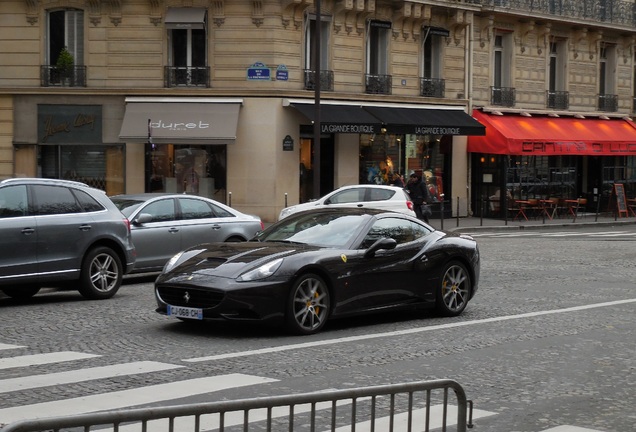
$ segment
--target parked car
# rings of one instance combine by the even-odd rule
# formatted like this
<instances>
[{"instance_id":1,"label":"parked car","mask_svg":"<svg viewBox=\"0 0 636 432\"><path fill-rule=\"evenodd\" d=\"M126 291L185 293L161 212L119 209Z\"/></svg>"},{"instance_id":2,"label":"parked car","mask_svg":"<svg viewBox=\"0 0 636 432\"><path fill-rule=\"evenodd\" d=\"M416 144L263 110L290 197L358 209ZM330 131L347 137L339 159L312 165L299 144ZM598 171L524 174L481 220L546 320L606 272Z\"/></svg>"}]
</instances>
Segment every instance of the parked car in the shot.
<instances>
[{"instance_id":1,"label":"parked car","mask_svg":"<svg viewBox=\"0 0 636 432\"><path fill-rule=\"evenodd\" d=\"M133 240L137 253L137 259L133 273L152 272L159 272L170 258L182 250L206 242L236 242L249 240L265 227L259 217L245 214L214 200L193 195L158 193L115 195L111 199L126 217L130 220Z\"/></svg>"},{"instance_id":2,"label":"parked car","mask_svg":"<svg viewBox=\"0 0 636 432\"><path fill-rule=\"evenodd\" d=\"M395 212L360 208L328 208L310 210L292 215L270 226L251 241L243 243L214 243L191 248L173 256L155 282L155 292L159 313L183 320L207 320L257 322L286 325L288 330L297 334L317 333L329 319L355 315L407 309L434 308L443 316L456 316L462 313L477 290L480 271L480 257L477 244L471 236L436 230L415 218Z\"/></svg>"},{"instance_id":3,"label":"parked car","mask_svg":"<svg viewBox=\"0 0 636 432\"><path fill-rule=\"evenodd\" d=\"M0 181L0 288L6 295L16 298L28 298L38 293L42 286L59 286L76 288L85 297L91 299L104 299L112 297L120 288L123 275L132 269L135 257L129 222L103 192L78 182L38 178L15 178Z\"/></svg>"},{"instance_id":4,"label":"parked car","mask_svg":"<svg viewBox=\"0 0 636 432\"><path fill-rule=\"evenodd\" d=\"M415 216L413 204L407 191L402 188L391 186L365 184L363 185L356 185L344 186L316 200L284 208L279 215L280 220L292 214L305 210L332 207L339 208L346 207L372 208L403 213L411 216Z\"/></svg>"}]
</instances>

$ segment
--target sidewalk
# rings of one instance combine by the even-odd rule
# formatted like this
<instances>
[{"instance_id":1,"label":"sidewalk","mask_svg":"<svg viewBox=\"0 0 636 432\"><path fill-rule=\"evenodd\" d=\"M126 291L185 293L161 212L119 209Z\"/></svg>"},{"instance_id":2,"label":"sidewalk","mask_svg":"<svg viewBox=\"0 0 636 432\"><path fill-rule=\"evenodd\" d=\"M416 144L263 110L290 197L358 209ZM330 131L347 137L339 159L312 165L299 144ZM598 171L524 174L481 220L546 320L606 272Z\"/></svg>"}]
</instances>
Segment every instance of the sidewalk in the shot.
<instances>
[{"instance_id":1,"label":"sidewalk","mask_svg":"<svg viewBox=\"0 0 636 432\"><path fill-rule=\"evenodd\" d=\"M602 213L597 216L595 213L580 213L574 221L574 217L564 218L556 218L552 220L539 218L526 220L509 220L474 217L464 217L440 220L441 219L430 219L430 225L437 229L442 229L443 223L443 230L468 233L478 231L489 231L535 229L557 229L566 230L596 226L613 227L628 224L636 224L636 217L628 217L616 218L612 214Z\"/></svg>"}]
</instances>

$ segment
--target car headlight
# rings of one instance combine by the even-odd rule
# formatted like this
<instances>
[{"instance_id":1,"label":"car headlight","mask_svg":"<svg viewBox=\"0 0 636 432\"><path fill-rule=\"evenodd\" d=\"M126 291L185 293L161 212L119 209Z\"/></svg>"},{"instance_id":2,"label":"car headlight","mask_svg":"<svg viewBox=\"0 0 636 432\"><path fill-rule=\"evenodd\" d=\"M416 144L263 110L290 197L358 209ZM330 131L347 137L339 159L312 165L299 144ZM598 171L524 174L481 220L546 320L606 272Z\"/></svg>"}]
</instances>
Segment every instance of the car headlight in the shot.
<instances>
[{"instance_id":1,"label":"car headlight","mask_svg":"<svg viewBox=\"0 0 636 432\"><path fill-rule=\"evenodd\" d=\"M238 281L243 282L258 280L266 278L272 275L276 272L283 262L283 258L279 258L262 265L255 269L249 271L243 274L237 278Z\"/></svg>"},{"instance_id":2,"label":"car headlight","mask_svg":"<svg viewBox=\"0 0 636 432\"><path fill-rule=\"evenodd\" d=\"M165 265L163 269L163 273L168 272L178 263L184 252L182 251L173 256Z\"/></svg>"}]
</instances>

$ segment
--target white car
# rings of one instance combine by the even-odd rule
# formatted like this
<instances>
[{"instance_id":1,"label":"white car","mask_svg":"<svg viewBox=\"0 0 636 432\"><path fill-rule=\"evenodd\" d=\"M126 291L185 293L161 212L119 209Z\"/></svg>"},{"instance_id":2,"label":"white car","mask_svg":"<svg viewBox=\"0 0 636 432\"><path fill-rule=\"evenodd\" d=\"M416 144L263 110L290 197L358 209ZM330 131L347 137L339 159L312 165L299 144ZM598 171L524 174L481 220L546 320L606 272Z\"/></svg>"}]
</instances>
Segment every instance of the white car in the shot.
<instances>
[{"instance_id":1,"label":"white car","mask_svg":"<svg viewBox=\"0 0 636 432\"><path fill-rule=\"evenodd\" d=\"M284 208L279 215L279 220L298 212L311 209L328 207L332 208L345 207L373 208L403 213L411 216L415 216L414 207L408 192L400 187L379 185L363 184L365 185L352 185L342 187L316 200Z\"/></svg>"}]
</instances>

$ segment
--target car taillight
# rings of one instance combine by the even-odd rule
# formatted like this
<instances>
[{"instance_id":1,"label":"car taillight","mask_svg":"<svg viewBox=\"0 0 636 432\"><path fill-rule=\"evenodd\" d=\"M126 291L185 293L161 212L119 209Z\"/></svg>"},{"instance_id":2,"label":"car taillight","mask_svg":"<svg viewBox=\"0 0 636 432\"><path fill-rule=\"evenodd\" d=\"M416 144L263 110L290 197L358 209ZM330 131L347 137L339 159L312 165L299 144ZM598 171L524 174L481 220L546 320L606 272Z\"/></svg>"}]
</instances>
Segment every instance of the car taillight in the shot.
<instances>
[{"instance_id":1,"label":"car taillight","mask_svg":"<svg viewBox=\"0 0 636 432\"><path fill-rule=\"evenodd\" d=\"M411 201L406 201L406 202L408 209L414 211L414 209L413 202Z\"/></svg>"},{"instance_id":2,"label":"car taillight","mask_svg":"<svg viewBox=\"0 0 636 432\"><path fill-rule=\"evenodd\" d=\"M265 227L263 221L260 222L261 227L261 231L265 229Z\"/></svg>"},{"instance_id":3,"label":"car taillight","mask_svg":"<svg viewBox=\"0 0 636 432\"><path fill-rule=\"evenodd\" d=\"M123 221L127 228L129 235L131 232L131 227L130 222L127 218L123 218Z\"/></svg>"}]
</instances>

